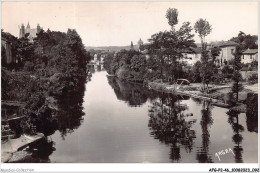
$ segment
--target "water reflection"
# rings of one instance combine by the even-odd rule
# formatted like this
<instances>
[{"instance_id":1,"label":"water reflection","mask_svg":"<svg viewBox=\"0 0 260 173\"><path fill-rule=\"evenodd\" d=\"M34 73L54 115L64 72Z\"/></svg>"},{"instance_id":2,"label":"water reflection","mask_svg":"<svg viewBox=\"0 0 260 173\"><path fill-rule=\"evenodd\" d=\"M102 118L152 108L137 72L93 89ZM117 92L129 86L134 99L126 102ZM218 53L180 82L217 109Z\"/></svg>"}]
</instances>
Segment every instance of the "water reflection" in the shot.
<instances>
[{"instance_id":1,"label":"water reflection","mask_svg":"<svg viewBox=\"0 0 260 173\"><path fill-rule=\"evenodd\" d=\"M187 97L170 94L166 94L145 89L142 85L138 84L121 81L113 77L107 77L105 72L98 72L92 74L92 81L86 84L87 88L84 95L84 106L81 95L61 99L57 104L60 109L54 115L56 124L53 129L57 131L51 136L54 142L50 140L46 143L38 147L34 152L33 156L40 159L31 162L60 162L95 163L99 162L104 163L130 163L151 162L155 163L178 162L193 163L198 162L202 163L215 162L220 162L217 158L212 156L215 152L228 147L233 149L235 157L232 154L224 156L222 162L257 162L257 125L253 122L258 117L231 112L226 115L227 109L213 106L208 102Z\"/></svg>"},{"instance_id":2,"label":"water reflection","mask_svg":"<svg viewBox=\"0 0 260 173\"><path fill-rule=\"evenodd\" d=\"M202 146L198 149L196 158L199 162L200 163L211 163L213 162L210 154L209 153L210 135L209 129L212 124L213 124L212 113L211 114L212 107L210 103L211 102L203 101L203 103L201 113L201 120L200 122L202 133L201 137L202 141Z\"/></svg>"},{"instance_id":3,"label":"water reflection","mask_svg":"<svg viewBox=\"0 0 260 173\"><path fill-rule=\"evenodd\" d=\"M162 94L157 98L152 100L152 105L149 110L149 114L150 118L148 125L151 131L151 135L156 139L159 139L160 142L170 145L171 150L170 153L170 158L174 161L180 161L181 157L180 151L180 147L183 146L188 153L192 151L194 142L192 141L196 138L195 131L191 129L192 125L197 121L195 120L188 120L184 119L188 116L191 116L191 114L186 114L183 112L187 109L187 105L185 105L180 103L180 98L175 95L171 94Z\"/></svg>"},{"instance_id":4,"label":"water reflection","mask_svg":"<svg viewBox=\"0 0 260 173\"><path fill-rule=\"evenodd\" d=\"M115 77L108 77L108 82L109 84L113 89L118 99L126 102L131 106L140 106L146 102L149 97L151 99L155 97L153 93L142 86L142 84L132 83L124 81L122 81Z\"/></svg>"},{"instance_id":5,"label":"water reflection","mask_svg":"<svg viewBox=\"0 0 260 173\"><path fill-rule=\"evenodd\" d=\"M64 137L68 134L66 133L71 133L81 125L83 121L83 116L85 115L83 111L83 105L82 107L83 100L83 96L82 96L78 95L80 96L68 97L70 98L65 98L59 101L58 106L59 104L59 111L56 113L57 117L56 116L57 122L57 130L59 130L62 138L64 139Z\"/></svg>"},{"instance_id":6,"label":"water reflection","mask_svg":"<svg viewBox=\"0 0 260 173\"><path fill-rule=\"evenodd\" d=\"M33 161L33 162L37 163L41 162L42 163L50 163L51 161L49 157L56 149L54 146L55 146L55 144L52 140L48 139L44 139L40 144L41 145L32 146L29 150L29 152L32 152L31 158Z\"/></svg>"},{"instance_id":7,"label":"water reflection","mask_svg":"<svg viewBox=\"0 0 260 173\"><path fill-rule=\"evenodd\" d=\"M243 138L241 134L239 133L244 131L244 127L240 124L239 123L239 112L235 110L229 110L227 113L228 117L228 121L229 123L232 127L234 134L232 138L232 142L233 141L235 145L233 149L235 157L235 162L238 163L243 163L243 155L242 157L243 148L241 144L243 140Z\"/></svg>"},{"instance_id":8,"label":"water reflection","mask_svg":"<svg viewBox=\"0 0 260 173\"><path fill-rule=\"evenodd\" d=\"M250 132L254 132L258 133L258 114L256 113L252 114L248 113L246 114L246 118L247 130Z\"/></svg>"}]
</instances>

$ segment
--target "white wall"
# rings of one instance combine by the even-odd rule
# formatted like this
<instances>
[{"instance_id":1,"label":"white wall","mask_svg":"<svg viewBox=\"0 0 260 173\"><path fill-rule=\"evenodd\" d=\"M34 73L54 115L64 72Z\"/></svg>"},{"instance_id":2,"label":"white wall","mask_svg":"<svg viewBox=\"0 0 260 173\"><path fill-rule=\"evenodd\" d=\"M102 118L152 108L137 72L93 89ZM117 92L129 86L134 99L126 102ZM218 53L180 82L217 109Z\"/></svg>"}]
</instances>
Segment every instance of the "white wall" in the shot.
<instances>
[{"instance_id":1,"label":"white wall","mask_svg":"<svg viewBox=\"0 0 260 173\"><path fill-rule=\"evenodd\" d=\"M248 55L246 54L242 55L241 60L242 63L246 64L247 63L251 63L256 60L257 62L258 60L258 53L254 54L256 55Z\"/></svg>"},{"instance_id":2,"label":"white wall","mask_svg":"<svg viewBox=\"0 0 260 173\"><path fill-rule=\"evenodd\" d=\"M234 57L232 54L232 48L234 53L235 51L235 46L227 46L229 47L225 47L221 48L221 50L219 56L217 56L217 58L221 64L221 59L222 57L222 62L223 64L225 60L228 61L233 59Z\"/></svg>"}]
</instances>

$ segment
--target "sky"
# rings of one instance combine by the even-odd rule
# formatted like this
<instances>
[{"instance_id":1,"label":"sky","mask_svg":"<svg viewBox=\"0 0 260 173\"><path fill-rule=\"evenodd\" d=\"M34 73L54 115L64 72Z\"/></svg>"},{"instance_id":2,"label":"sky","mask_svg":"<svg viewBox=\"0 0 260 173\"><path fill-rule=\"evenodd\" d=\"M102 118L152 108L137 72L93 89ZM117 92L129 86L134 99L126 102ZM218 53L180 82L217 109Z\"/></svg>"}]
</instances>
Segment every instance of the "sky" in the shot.
<instances>
[{"instance_id":1,"label":"sky","mask_svg":"<svg viewBox=\"0 0 260 173\"><path fill-rule=\"evenodd\" d=\"M151 35L160 31L171 30L165 15L168 8L176 8L179 13L176 29L180 27L182 23L188 21L194 26L195 22L201 18L205 19L211 24L213 29L210 35L206 36L206 41L216 41L227 40L238 35L240 30L247 34L258 35L258 2L2 2L2 19L1 28L10 33L18 37L19 33L19 27L22 23L26 26L29 20L31 28L36 28L38 23L45 30L49 29L55 31L59 31L66 32L68 28L75 29L81 37L85 46L123 46L130 45L132 40L135 45L140 38L145 42L151 37ZM193 30L195 42L199 42L199 37Z\"/></svg>"}]
</instances>

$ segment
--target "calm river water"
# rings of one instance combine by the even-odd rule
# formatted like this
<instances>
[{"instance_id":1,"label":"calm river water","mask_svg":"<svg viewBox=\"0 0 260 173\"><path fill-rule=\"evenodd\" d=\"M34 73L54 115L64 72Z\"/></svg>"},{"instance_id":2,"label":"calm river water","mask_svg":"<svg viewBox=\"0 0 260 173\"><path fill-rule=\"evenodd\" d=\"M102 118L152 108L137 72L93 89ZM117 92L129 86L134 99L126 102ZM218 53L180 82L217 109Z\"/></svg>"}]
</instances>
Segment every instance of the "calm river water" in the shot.
<instances>
[{"instance_id":1,"label":"calm river water","mask_svg":"<svg viewBox=\"0 0 260 173\"><path fill-rule=\"evenodd\" d=\"M190 163L207 162L222 163L243 162L248 163L257 162L258 145L257 144L258 139L257 134L258 129L257 122L255 122L243 114L235 115L233 114L227 115L228 109L216 107L212 106L208 103L198 100L192 98L159 93L147 90L140 85L131 83L123 82L111 77L107 77L105 71L94 73L90 81L86 83L86 87L83 104L83 115L76 126L62 132L58 130L48 138L53 141L52 146L53 151L49 152L48 159L51 162L95 163L100 162L115 163L170 162ZM214 154L224 149L228 149L228 153L220 156L220 159ZM68 126L73 122L68 121Z\"/></svg>"}]
</instances>

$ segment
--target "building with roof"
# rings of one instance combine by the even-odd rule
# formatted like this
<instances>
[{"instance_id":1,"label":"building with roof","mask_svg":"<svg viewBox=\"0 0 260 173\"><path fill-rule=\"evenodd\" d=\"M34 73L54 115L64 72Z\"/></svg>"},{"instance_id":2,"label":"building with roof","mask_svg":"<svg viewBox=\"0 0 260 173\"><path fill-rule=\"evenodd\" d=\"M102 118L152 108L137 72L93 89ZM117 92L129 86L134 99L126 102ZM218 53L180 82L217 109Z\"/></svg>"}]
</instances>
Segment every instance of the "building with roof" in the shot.
<instances>
[{"instance_id":1,"label":"building with roof","mask_svg":"<svg viewBox=\"0 0 260 173\"><path fill-rule=\"evenodd\" d=\"M243 52L242 53L241 62L245 64L250 63L252 63L254 61L258 61L258 49L248 49Z\"/></svg>"},{"instance_id":2,"label":"building with roof","mask_svg":"<svg viewBox=\"0 0 260 173\"><path fill-rule=\"evenodd\" d=\"M182 61L185 61L188 65L192 65L191 66L195 64L196 62L201 60L201 50L202 52L201 48L195 48L191 47L190 49L186 50L182 53L184 60Z\"/></svg>"},{"instance_id":3,"label":"building with roof","mask_svg":"<svg viewBox=\"0 0 260 173\"><path fill-rule=\"evenodd\" d=\"M33 40L36 36L37 38L37 35L43 28L38 24L36 28L31 28L29 23L29 21L27 25L25 29L24 23L23 25L22 23L19 34L19 38L28 38L30 42L33 42Z\"/></svg>"},{"instance_id":4,"label":"building with roof","mask_svg":"<svg viewBox=\"0 0 260 173\"><path fill-rule=\"evenodd\" d=\"M211 42L209 45L210 49L211 48L217 47L220 48L220 52L219 56L216 57L216 62L221 65L225 64L226 63L227 63L234 58L233 52L234 54L235 52L236 46L240 45L239 44L233 41L218 41L216 42Z\"/></svg>"}]
</instances>

